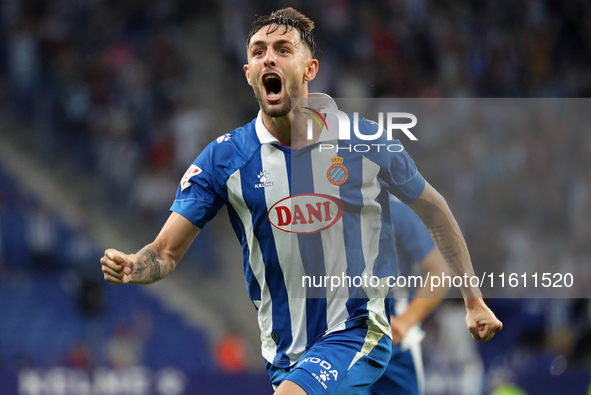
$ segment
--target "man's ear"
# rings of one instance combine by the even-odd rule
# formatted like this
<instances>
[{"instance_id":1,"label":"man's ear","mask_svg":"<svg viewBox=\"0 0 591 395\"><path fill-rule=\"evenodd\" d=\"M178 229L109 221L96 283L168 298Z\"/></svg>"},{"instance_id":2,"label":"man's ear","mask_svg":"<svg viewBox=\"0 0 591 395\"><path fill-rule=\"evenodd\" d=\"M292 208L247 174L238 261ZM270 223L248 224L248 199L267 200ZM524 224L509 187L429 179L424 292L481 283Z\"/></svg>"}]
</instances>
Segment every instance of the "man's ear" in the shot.
<instances>
[{"instance_id":1,"label":"man's ear","mask_svg":"<svg viewBox=\"0 0 591 395\"><path fill-rule=\"evenodd\" d=\"M243 67L247 81L249 85L252 85L250 79L250 73L248 64L245 64Z\"/></svg>"},{"instance_id":2,"label":"man's ear","mask_svg":"<svg viewBox=\"0 0 591 395\"><path fill-rule=\"evenodd\" d=\"M304 81L308 82L312 81L315 77L318 71L319 64L317 59L311 59L306 67L304 77Z\"/></svg>"}]
</instances>

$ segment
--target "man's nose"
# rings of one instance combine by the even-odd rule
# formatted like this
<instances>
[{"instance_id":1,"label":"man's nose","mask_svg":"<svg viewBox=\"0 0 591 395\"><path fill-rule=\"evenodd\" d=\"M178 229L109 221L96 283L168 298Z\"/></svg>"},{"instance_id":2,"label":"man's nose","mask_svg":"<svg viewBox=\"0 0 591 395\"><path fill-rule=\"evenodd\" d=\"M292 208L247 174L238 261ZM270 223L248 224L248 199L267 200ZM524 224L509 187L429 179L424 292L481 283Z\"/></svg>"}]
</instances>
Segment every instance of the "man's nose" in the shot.
<instances>
[{"instance_id":1,"label":"man's nose","mask_svg":"<svg viewBox=\"0 0 591 395\"><path fill-rule=\"evenodd\" d=\"M276 59L274 51L269 50L266 53L264 61L266 67L275 67L276 65Z\"/></svg>"}]
</instances>

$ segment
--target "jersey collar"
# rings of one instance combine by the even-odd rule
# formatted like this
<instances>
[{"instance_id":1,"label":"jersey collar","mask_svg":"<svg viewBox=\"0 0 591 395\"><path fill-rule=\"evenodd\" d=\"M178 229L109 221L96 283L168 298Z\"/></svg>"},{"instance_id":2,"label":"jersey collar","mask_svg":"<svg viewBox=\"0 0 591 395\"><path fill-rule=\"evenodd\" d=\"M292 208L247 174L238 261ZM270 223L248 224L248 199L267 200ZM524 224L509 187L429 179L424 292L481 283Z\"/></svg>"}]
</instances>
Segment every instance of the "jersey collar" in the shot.
<instances>
[{"instance_id":1,"label":"jersey collar","mask_svg":"<svg viewBox=\"0 0 591 395\"><path fill-rule=\"evenodd\" d=\"M326 94L322 93L310 93L309 96L311 106L315 108L320 112L324 112L326 110L337 110L338 108L336 103L333 98ZM335 116L326 118L328 129L323 127L320 135L317 141L318 142L332 141L338 139L338 121Z\"/></svg>"},{"instance_id":2,"label":"jersey collar","mask_svg":"<svg viewBox=\"0 0 591 395\"><path fill-rule=\"evenodd\" d=\"M265 126L262 119L262 111L259 109L255 124L255 130L258 138L261 144L269 144L274 143L279 144L279 140L272 135ZM307 96L313 102L313 106L317 108L321 112L326 109L332 110L336 110L337 106L333 98L324 93L311 93ZM323 129L318 141L325 141L334 140L334 137L327 130ZM329 130L335 129L339 126L337 125L332 128L329 125ZM327 121L328 124L332 123Z\"/></svg>"},{"instance_id":3,"label":"jersey collar","mask_svg":"<svg viewBox=\"0 0 591 395\"><path fill-rule=\"evenodd\" d=\"M265 126L262 119L262 110L259 110L256 121L255 126L256 133L259 140L261 144L279 143L278 139L275 138L268 130Z\"/></svg>"}]
</instances>

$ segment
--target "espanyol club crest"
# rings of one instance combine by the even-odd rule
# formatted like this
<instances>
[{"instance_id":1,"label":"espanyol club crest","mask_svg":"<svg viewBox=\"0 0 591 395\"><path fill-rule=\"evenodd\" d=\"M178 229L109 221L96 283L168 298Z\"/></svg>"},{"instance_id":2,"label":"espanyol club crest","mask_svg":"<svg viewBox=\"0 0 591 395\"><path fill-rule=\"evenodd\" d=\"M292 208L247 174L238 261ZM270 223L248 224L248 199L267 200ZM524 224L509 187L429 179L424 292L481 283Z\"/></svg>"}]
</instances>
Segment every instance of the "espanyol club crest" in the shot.
<instances>
[{"instance_id":1,"label":"espanyol club crest","mask_svg":"<svg viewBox=\"0 0 591 395\"><path fill-rule=\"evenodd\" d=\"M331 184L339 186L343 184L347 181L349 176L349 172L347 168L343 164L344 159L337 155L331 159L332 165L328 168L327 173L327 178Z\"/></svg>"}]
</instances>

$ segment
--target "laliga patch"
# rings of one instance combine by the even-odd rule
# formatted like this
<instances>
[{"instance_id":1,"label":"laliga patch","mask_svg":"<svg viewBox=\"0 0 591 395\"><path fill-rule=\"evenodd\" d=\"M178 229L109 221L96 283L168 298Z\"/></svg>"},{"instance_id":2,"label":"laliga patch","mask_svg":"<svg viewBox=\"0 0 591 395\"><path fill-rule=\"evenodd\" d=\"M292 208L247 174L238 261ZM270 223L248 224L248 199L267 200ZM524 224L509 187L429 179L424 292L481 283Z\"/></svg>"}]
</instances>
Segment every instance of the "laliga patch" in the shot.
<instances>
[{"instance_id":1,"label":"laliga patch","mask_svg":"<svg viewBox=\"0 0 591 395\"><path fill-rule=\"evenodd\" d=\"M339 186L343 184L347 181L349 176L349 172L347 168L343 164L344 159L337 155L331 159L332 165L328 168L327 173L327 178L331 184Z\"/></svg>"},{"instance_id":2,"label":"laliga patch","mask_svg":"<svg viewBox=\"0 0 591 395\"><path fill-rule=\"evenodd\" d=\"M181 190L183 190L188 187L192 185L189 181L192 177L201 173L203 171L199 167L193 164L192 164L186 172L182 178L181 183Z\"/></svg>"}]
</instances>

